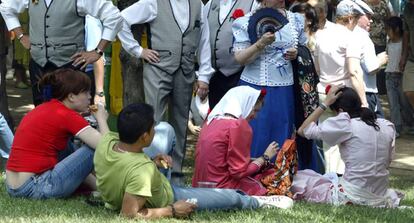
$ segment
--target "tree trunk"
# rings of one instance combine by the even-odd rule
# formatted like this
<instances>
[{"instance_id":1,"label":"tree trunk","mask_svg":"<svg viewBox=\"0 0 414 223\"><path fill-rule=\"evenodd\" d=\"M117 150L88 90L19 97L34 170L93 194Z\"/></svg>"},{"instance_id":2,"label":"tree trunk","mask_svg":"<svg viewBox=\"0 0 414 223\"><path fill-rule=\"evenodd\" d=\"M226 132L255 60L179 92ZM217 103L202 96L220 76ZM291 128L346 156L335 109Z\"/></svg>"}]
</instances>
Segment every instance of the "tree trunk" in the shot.
<instances>
[{"instance_id":1,"label":"tree trunk","mask_svg":"<svg viewBox=\"0 0 414 223\"><path fill-rule=\"evenodd\" d=\"M134 103L145 102L143 80L143 64L141 59L133 57L129 54L123 49L121 49L120 58L122 65L123 91L123 105L124 107L130 104ZM141 44L141 37L144 30L144 25L132 25L131 30L136 40ZM139 0L118 0L118 9L122 10L138 1Z\"/></svg>"},{"instance_id":2,"label":"tree trunk","mask_svg":"<svg viewBox=\"0 0 414 223\"><path fill-rule=\"evenodd\" d=\"M0 15L0 113L4 116L7 121L9 125L10 129L14 130L14 124L8 108L8 98L6 90L6 85L5 76L7 71L6 64L6 60L8 49L9 44L10 46L10 39L9 37L7 28L4 21L2 17Z\"/></svg>"}]
</instances>

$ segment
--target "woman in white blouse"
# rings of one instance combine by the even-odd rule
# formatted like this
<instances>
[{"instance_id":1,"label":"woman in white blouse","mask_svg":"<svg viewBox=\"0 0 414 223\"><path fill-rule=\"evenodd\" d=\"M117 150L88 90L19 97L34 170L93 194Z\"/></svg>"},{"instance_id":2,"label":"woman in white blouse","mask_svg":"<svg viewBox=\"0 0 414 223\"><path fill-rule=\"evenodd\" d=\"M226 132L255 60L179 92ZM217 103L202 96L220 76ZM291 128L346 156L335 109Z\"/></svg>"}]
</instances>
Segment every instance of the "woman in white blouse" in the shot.
<instances>
[{"instance_id":1,"label":"woman in white blouse","mask_svg":"<svg viewBox=\"0 0 414 223\"><path fill-rule=\"evenodd\" d=\"M255 119L249 122L253 129L253 139L251 151L251 157L256 158L261 156L269 144L273 141L283 144L285 140L291 136L293 131L295 109L294 104L293 73L292 66L290 61L297 57L297 47L299 43L303 45L307 42L304 30L304 17L298 13L293 13L285 10L285 1L277 0L258 0L261 4L261 8L271 8L277 10L290 21L282 28L274 33L270 32L264 33L262 37L253 43L249 40L248 27L251 16L255 13L255 10L235 20L232 27L233 31L234 41L233 48L235 52L235 60L246 66L241 75L240 85L246 85L258 89L264 88L267 92L263 107Z\"/></svg>"},{"instance_id":2,"label":"woman in white blouse","mask_svg":"<svg viewBox=\"0 0 414 223\"><path fill-rule=\"evenodd\" d=\"M345 172L340 179L333 173L321 175L309 170L299 171L294 177L293 184L291 189L294 194L294 198L298 200L303 199L311 202L328 203L336 205L345 204L351 204L366 205L378 207L397 207L403 194L388 188L389 167L394 150L395 138L395 129L393 124L387 120L378 117L369 109L361 106L361 101L356 91L349 87L333 86L330 90L324 102L307 118L297 133L309 139L320 139L331 145L338 144L341 156L345 163ZM338 114L334 117L329 118L318 125L316 122L328 106Z\"/></svg>"}]
</instances>

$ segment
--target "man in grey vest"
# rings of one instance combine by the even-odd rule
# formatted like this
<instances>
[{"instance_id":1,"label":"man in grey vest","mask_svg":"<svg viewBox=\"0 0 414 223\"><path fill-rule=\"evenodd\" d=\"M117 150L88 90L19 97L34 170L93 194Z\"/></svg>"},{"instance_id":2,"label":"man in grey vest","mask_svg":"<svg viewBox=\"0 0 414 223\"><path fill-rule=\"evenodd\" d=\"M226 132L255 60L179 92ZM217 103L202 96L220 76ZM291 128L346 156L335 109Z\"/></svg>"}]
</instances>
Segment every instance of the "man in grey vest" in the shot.
<instances>
[{"instance_id":1,"label":"man in grey vest","mask_svg":"<svg viewBox=\"0 0 414 223\"><path fill-rule=\"evenodd\" d=\"M209 103L211 111L229 89L238 85L243 66L236 62L232 48L233 42L232 23L238 17L235 13L236 9L239 13L241 9L244 15L245 14L258 7L258 3L254 0L230 0L226 1L218 0L210 0L205 6L204 10L207 15L209 25L212 63L213 67L216 71L210 80L209 97Z\"/></svg>"},{"instance_id":2,"label":"man in grey vest","mask_svg":"<svg viewBox=\"0 0 414 223\"><path fill-rule=\"evenodd\" d=\"M84 0L3 0L0 6L0 11L6 22L8 29L15 32L17 38L25 48L30 49L32 59L29 66L32 86L34 104L37 105L42 102L42 97L37 82L45 73L63 67L70 67L80 69L84 69L86 65L94 62L101 57L105 48L116 36L122 25L122 19L117 8L113 5L111 1L103 0L93 0L95 1ZM84 29L85 17L87 14L100 19L103 24L103 29L102 38L95 50L85 52L85 33ZM28 8L30 20L30 36L25 34L20 25L18 18L18 14L26 8Z\"/></svg>"},{"instance_id":3,"label":"man in grey vest","mask_svg":"<svg viewBox=\"0 0 414 223\"><path fill-rule=\"evenodd\" d=\"M148 62L144 64L144 89L146 102L153 106L155 111L155 120L158 122L168 117L170 124L174 127L177 139L175 148L172 153L173 163L173 170L172 179L174 183L182 183L182 166L185 154L187 125L195 75L196 50L199 58L200 67L198 71L197 93L201 98L205 98L208 92L208 83L213 70L210 63L211 58L210 51L208 26L202 10L203 4L198 0L141 0L121 12L124 22L122 30L118 35L125 50L136 57L144 59ZM133 37L129 29L130 25L148 23L148 45L150 49L143 49ZM168 115L166 115L168 102Z\"/></svg>"}]
</instances>

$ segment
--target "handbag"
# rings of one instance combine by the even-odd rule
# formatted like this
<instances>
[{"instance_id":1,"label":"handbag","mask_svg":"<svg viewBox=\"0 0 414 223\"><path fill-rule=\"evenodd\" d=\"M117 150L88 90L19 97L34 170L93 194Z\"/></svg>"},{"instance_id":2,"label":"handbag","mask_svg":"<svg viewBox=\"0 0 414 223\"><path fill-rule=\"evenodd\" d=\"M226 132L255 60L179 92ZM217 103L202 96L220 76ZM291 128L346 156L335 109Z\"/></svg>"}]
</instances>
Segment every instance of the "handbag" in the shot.
<instances>
[{"instance_id":1,"label":"handbag","mask_svg":"<svg viewBox=\"0 0 414 223\"><path fill-rule=\"evenodd\" d=\"M292 192L291 194L290 188L292 185L293 177L296 173L298 168L297 155L297 149L295 137L294 135L291 139L286 139L276 158L274 166L274 172L266 176L261 179L262 184L266 187L267 191L267 195L282 195L292 197Z\"/></svg>"}]
</instances>

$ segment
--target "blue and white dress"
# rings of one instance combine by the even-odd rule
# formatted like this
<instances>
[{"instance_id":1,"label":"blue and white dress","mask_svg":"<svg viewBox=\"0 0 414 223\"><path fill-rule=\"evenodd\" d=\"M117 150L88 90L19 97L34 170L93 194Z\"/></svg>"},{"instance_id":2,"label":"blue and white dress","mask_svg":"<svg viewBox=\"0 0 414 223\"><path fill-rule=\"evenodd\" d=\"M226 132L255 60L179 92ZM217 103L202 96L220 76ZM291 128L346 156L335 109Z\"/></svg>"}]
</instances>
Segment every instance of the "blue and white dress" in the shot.
<instances>
[{"instance_id":1,"label":"blue and white dress","mask_svg":"<svg viewBox=\"0 0 414 223\"><path fill-rule=\"evenodd\" d=\"M290 138L294 128L294 90L293 86L294 82L292 66L290 61L284 59L283 55L289 49L295 47L299 44L306 44L307 39L304 30L304 19L303 15L286 11L287 16L289 23L275 33L275 41L271 44L265 47L262 53L251 63L246 65L241 75L240 85L247 85L257 89L265 88L267 92L264 102L264 105L255 119L249 122L253 129L253 139L251 153L251 157L258 157L262 156L268 145L273 141L277 141L281 146L287 138ZM250 17L254 11L242 17L235 20L232 27L233 31L234 41L233 47L234 51L244 50L252 45L249 38L248 31L248 25Z\"/></svg>"}]
</instances>

